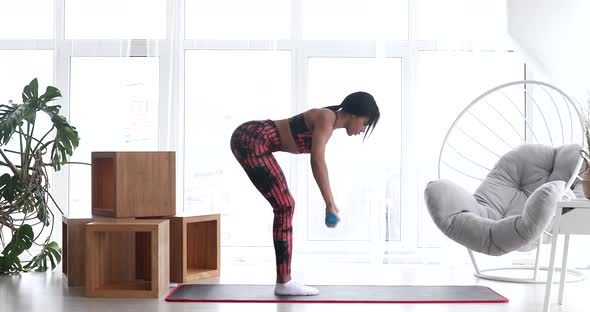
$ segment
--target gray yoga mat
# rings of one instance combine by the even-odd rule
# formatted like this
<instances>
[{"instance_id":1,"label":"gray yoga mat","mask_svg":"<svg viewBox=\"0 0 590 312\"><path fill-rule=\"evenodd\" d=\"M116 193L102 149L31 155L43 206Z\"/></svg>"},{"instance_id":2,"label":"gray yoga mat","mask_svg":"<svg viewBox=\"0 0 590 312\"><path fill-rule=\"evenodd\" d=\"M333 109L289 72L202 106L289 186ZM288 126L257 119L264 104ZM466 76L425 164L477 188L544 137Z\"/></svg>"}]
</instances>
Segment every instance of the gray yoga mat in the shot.
<instances>
[{"instance_id":1,"label":"gray yoga mat","mask_svg":"<svg viewBox=\"0 0 590 312\"><path fill-rule=\"evenodd\" d=\"M260 302L325 303L498 303L509 302L506 298L487 287L481 286L364 286L360 285L350 286L314 286L320 290L320 294L316 296L275 296L274 291L274 285L219 285L188 284L178 286L167 296L166 301L177 302Z\"/></svg>"}]
</instances>

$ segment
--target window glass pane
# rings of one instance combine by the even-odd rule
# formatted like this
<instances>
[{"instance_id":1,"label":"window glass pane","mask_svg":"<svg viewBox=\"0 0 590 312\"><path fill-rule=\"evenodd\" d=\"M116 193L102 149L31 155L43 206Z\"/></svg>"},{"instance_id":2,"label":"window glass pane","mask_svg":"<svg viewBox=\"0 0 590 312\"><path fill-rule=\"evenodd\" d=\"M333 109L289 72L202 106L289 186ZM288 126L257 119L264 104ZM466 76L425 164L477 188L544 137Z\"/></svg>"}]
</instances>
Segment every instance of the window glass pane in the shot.
<instances>
[{"instance_id":1,"label":"window glass pane","mask_svg":"<svg viewBox=\"0 0 590 312\"><path fill-rule=\"evenodd\" d=\"M22 0L14 1L8 0L6 1L0 1L0 39L50 39L54 37L54 0Z\"/></svg>"},{"instance_id":2,"label":"window glass pane","mask_svg":"<svg viewBox=\"0 0 590 312\"><path fill-rule=\"evenodd\" d=\"M248 1L238 0L186 0L186 38L197 39L203 38L208 39L286 39L290 38L291 22L291 2L287 0L252 0Z\"/></svg>"},{"instance_id":3,"label":"window glass pane","mask_svg":"<svg viewBox=\"0 0 590 312\"><path fill-rule=\"evenodd\" d=\"M407 0L303 0L303 39L310 39L348 40L346 39L367 40L375 39L386 40L407 40L408 20Z\"/></svg>"},{"instance_id":4,"label":"window glass pane","mask_svg":"<svg viewBox=\"0 0 590 312\"><path fill-rule=\"evenodd\" d=\"M415 110L419 120L413 121L418 123L429 130L414 133L412 140L416 142L428 142L428 144L419 144L419 150L414 158L420 171L416 176L419 185L424 186L431 180L436 179L437 175L438 161L441 145L450 127L459 114L464 109L478 96L484 92L498 85L512 81L523 79L523 61L514 53L494 52L471 53L467 52L420 52L418 59L417 76L416 101ZM420 247L438 247L446 239L430 218L423 201L420 202L418 237ZM481 182L463 177L461 181L456 181L472 191ZM503 116L510 120L513 116L506 114ZM499 123L505 122L500 118L496 118ZM473 152L466 155L473 157ZM449 169L447 174L452 174ZM470 135L475 136L475 132Z\"/></svg>"},{"instance_id":5,"label":"window glass pane","mask_svg":"<svg viewBox=\"0 0 590 312\"><path fill-rule=\"evenodd\" d=\"M38 78L40 92L44 92L48 85L53 85L53 51L43 50L0 50L0 82L2 86L0 89L0 102L6 104L8 100L12 100L16 103L22 103L22 98L21 94L25 85L35 78Z\"/></svg>"},{"instance_id":6,"label":"window glass pane","mask_svg":"<svg viewBox=\"0 0 590 312\"><path fill-rule=\"evenodd\" d=\"M158 58L77 57L73 57L71 63L71 82L70 113L71 123L76 126L80 137L80 143L71 160L90 163L92 151L158 151L158 111L159 69ZM91 166L73 164L70 168L70 215L89 215L91 202Z\"/></svg>"},{"instance_id":7,"label":"window glass pane","mask_svg":"<svg viewBox=\"0 0 590 312\"><path fill-rule=\"evenodd\" d=\"M2 50L0 54L0 85L0 104L7 104L11 100L16 104L22 104L22 89L36 77L39 84L39 93L41 94L45 92L47 86L53 85L53 51L46 51L40 50L36 51L24 50ZM50 128L50 120L45 113L39 113L35 129L35 136L41 138ZM20 146L17 135L13 135L13 139L3 148L11 150L20 150ZM6 153L7 157L13 162L21 157L13 153ZM0 166L0 173L4 173L9 172L5 166Z\"/></svg>"},{"instance_id":8,"label":"window glass pane","mask_svg":"<svg viewBox=\"0 0 590 312\"><path fill-rule=\"evenodd\" d=\"M398 240L400 235L400 215L399 198L400 158L401 76L401 60L397 58L309 58L308 63L308 98L309 108L339 105L347 94L358 91L370 92L375 98L380 110L381 117L375 131L364 142L361 136L348 137L344 128L335 130L326 148L326 162L329 169L331 186L334 197L340 211L341 222L336 228L326 231L324 222L325 204L309 167L307 171L308 179L308 240L369 240L372 234L379 233L381 241L385 240L385 235L389 234L389 240ZM389 213L390 219L384 218Z\"/></svg>"},{"instance_id":9,"label":"window glass pane","mask_svg":"<svg viewBox=\"0 0 590 312\"><path fill-rule=\"evenodd\" d=\"M425 40L458 39L469 39L485 41L505 38L507 33L506 5L506 1L468 0L451 0L447 1L429 0L416 0L416 29L417 39Z\"/></svg>"},{"instance_id":10,"label":"window glass pane","mask_svg":"<svg viewBox=\"0 0 590 312\"><path fill-rule=\"evenodd\" d=\"M65 35L67 39L160 39L166 37L166 0L103 0L99 1L91 0L65 0Z\"/></svg>"},{"instance_id":11,"label":"window glass pane","mask_svg":"<svg viewBox=\"0 0 590 312\"><path fill-rule=\"evenodd\" d=\"M272 207L256 189L230 151L230 138L235 128L244 122L252 120L287 118L291 110L291 61L289 52L269 51L189 51L186 56L185 143L185 193L184 214L221 213L223 218L222 237L222 244L226 245L257 246L272 246L272 226L273 218ZM287 153L274 153L275 157L279 163L289 183L290 172L289 157Z\"/></svg>"}]
</instances>

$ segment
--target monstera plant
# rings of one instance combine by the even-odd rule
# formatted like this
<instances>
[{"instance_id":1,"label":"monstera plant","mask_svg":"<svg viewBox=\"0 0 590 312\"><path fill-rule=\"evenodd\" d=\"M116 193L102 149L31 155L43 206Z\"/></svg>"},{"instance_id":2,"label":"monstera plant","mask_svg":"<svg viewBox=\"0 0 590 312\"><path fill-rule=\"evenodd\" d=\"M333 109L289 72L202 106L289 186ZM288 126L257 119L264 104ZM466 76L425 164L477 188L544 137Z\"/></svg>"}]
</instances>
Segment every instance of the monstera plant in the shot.
<instances>
[{"instance_id":1,"label":"monstera plant","mask_svg":"<svg viewBox=\"0 0 590 312\"><path fill-rule=\"evenodd\" d=\"M56 87L48 86L43 94L39 95L37 79L33 79L22 91L22 103L16 104L11 101L0 106L0 169L0 197L0 273L12 273L24 271L46 271L49 267L53 270L61 260L61 249L55 241L50 241L55 217L54 210L56 209L63 213L49 192L48 172L60 170L79 143L79 137L75 127L71 126L63 116L59 114L61 105L49 105L62 95ZM22 262L20 258L26 252L30 260ZM45 113L51 122L40 122Z\"/></svg>"}]
</instances>

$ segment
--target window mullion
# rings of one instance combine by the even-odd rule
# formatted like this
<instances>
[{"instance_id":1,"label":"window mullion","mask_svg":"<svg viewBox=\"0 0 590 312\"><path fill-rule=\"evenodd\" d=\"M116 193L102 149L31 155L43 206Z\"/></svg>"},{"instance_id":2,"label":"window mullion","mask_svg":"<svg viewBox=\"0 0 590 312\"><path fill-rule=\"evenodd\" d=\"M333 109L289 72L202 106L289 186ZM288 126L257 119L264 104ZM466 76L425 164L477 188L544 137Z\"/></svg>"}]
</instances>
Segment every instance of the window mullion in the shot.
<instances>
[{"instance_id":1,"label":"window mullion","mask_svg":"<svg viewBox=\"0 0 590 312\"><path fill-rule=\"evenodd\" d=\"M415 144L415 139L411 136L415 135L417 117L415 110L415 106L416 76L418 51L427 46L428 42L420 41L415 41L416 33L416 7L414 1L408 1L408 53L406 57L402 58L402 94L401 117L400 178L400 207L420 207L419 203L421 190L417 187L418 183L415 176L417 165L413 159L417 152L418 148ZM400 241L401 249L410 250L414 250L418 245L418 214L417 209L404 209L402 208L400 212Z\"/></svg>"},{"instance_id":2,"label":"window mullion","mask_svg":"<svg viewBox=\"0 0 590 312\"><path fill-rule=\"evenodd\" d=\"M55 0L54 38L51 49L54 49L54 85L61 91L62 97L60 101L61 107L60 113L69 120L70 102L70 57L69 50L65 49L64 41L65 33L65 0ZM69 197L69 166L63 166L61 170L53 173L53 187L52 195L63 211L66 216L70 216ZM79 211L81 209L74 209Z\"/></svg>"},{"instance_id":3,"label":"window mullion","mask_svg":"<svg viewBox=\"0 0 590 312\"><path fill-rule=\"evenodd\" d=\"M292 99L291 108L292 114L304 111L307 105L306 93L307 87L307 62L305 52L302 46L302 34L303 30L302 23L302 13L303 9L301 0L291 0L291 7L292 20L290 48L291 46L291 77ZM291 181L288 182L297 203L302 203L306 208L307 196L307 161L307 157L300 157L290 156L290 173ZM298 209L298 214L296 214L297 222L300 226L294 229L296 236L306 238L301 241L306 241L308 224L307 225L308 214L307 209Z\"/></svg>"},{"instance_id":4,"label":"window mullion","mask_svg":"<svg viewBox=\"0 0 590 312\"><path fill-rule=\"evenodd\" d=\"M160 42L160 75L159 79L160 90L158 130L159 136L158 142L160 150L171 150L176 151L176 170L182 174L176 174L176 212L181 215L184 211L184 155L185 151L184 144L184 74L184 57L185 53L184 46L184 0L167 0L166 39Z\"/></svg>"},{"instance_id":5,"label":"window mullion","mask_svg":"<svg viewBox=\"0 0 590 312\"><path fill-rule=\"evenodd\" d=\"M18 40L8 39L6 40L0 40L0 50L50 50L54 48L54 41L50 39L32 40Z\"/></svg>"},{"instance_id":6,"label":"window mullion","mask_svg":"<svg viewBox=\"0 0 590 312\"><path fill-rule=\"evenodd\" d=\"M199 39L188 39L184 41L184 47L188 50L293 50L296 40L221 40Z\"/></svg>"},{"instance_id":7,"label":"window mullion","mask_svg":"<svg viewBox=\"0 0 590 312\"><path fill-rule=\"evenodd\" d=\"M305 50L306 54L312 57L396 57L400 57L408 55L408 41L386 41L364 40L308 40L302 42L302 46Z\"/></svg>"}]
</instances>

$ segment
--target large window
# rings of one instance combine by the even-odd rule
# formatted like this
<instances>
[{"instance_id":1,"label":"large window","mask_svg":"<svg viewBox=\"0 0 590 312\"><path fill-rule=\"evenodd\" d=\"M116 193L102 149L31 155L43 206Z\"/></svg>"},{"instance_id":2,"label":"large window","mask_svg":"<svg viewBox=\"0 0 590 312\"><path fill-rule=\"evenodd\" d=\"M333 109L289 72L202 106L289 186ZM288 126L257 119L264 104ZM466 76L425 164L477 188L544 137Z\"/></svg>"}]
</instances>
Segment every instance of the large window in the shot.
<instances>
[{"instance_id":1,"label":"large window","mask_svg":"<svg viewBox=\"0 0 590 312\"><path fill-rule=\"evenodd\" d=\"M408 12L407 1L372 0L302 0L302 30L304 39L327 40L406 40L408 36Z\"/></svg>"},{"instance_id":2,"label":"large window","mask_svg":"<svg viewBox=\"0 0 590 312\"><path fill-rule=\"evenodd\" d=\"M37 78L39 82L39 89L43 93L47 85L53 85L53 51L49 50L0 50L0 84L3 86L0 89L0 103L6 103L10 100L21 104L23 87L30 82L33 78Z\"/></svg>"},{"instance_id":3,"label":"large window","mask_svg":"<svg viewBox=\"0 0 590 312\"><path fill-rule=\"evenodd\" d=\"M506 1L468 0L448 0L444 1L432 0L414 0L415 9L416 27L416 38L422 40L461 40L464 44L471 45L475 42L488 42L491 40L503 42L506 38L506 27L507 23L506 14Z\"/></svg>"},{"instance_id":4,"label":"large window","mask_svg":"<svg viewBox=\"0 0 590 312\"><path fill-rule=\"evenodd\" d=\"M236 0L186 0L185 18L186 22L186 38L195 39L239 39L243 40L254 39L272 40L281 39L289 39L291 35L291 0L252 0L248 1Z\"/></svg>"},{"instance_id":5,"label":"large window","mask_svg":"<svg viewBox=\"0 0 590 312\"><path fill-rule=\"evenodd\" d=\"M296 201L294 228L297 249L363 253L372 250L383 256L383 248L396 251L442 246L446 239L432 224L424 208L423 191L427 181L436 178L437 153L442 139L453 118L475 96L497 84L524 78L524 65L516 53L509 52L504 27L504 1L366 0L128 0L124 1L58 0L3 1L0 5L0 102L19 97L23 86L36 76L42 86L53 84L63 91L63 111L78 129L81 141L72 161L89 162L91 151L136 150L174 150L177 154L177 213L186 215L216 213L222 214L222 246L272 246L272 208L253 186L230 152L229 140L233 130L243 122L255 119L282 119L312 108L339 104L348 93L362 90L374 94L383 116L372 135L365 140L347 137L343 130L336 131L327 147L327 160L334 193L343 221L336 229L328 229L323 225L324 204L310 170L308 155L276 154ZM55 177L56 200L73 215L90 214L90 167L80 165L68 166Z\"/></svg>"},{"instance_id":6,"label":"large window","mask_svg":"<svg viewBox=\"0 0 590 312\"><path fill-rule=\"evenodd\" d=\"M186 63L185 131L184 210L184 214L196 214L223 213L223 244L228 245L255 246L272 246L272 208L251 183L229 148L230 138L235 128L247 120L278 119L288 115L291 110L291 78L290 53L283 51L188 51L186 57ZM290 176L289 157L282 152L275 155L288 180Z\"/></svg>"},{"instance_id":7,"label":"large window","mask_svg":"<svg viewBox=\"0 0 590 312\"><path fill-rule=\"evenodd\" d=\"M400 216L399 197L397 192L399 188L400 160L399 154L401 121L401 58L309 58L308 63L308 102L310 107L319 107L339 104L347 94L361 90L371 93L377 99L382 117L372 135L364 143L361 137L348 137L344 130L335 131L326 149L326 161L329 167L331 185L340 213L342 221L334 230L327 231L323 221L325 205L308 165L308 200L299 206L308 210L308 239L313 241L322 240L345 240L368 241L375 235L381 235L384 240L386 220L385 213L391 213L393 217L386 221L391 221L392 240L400 240Z\"/></svg>"},{"instance_id":8,"label":"large window","mask_svg":"<svg viewBox=\"0 0 590 312\"><path fill-rule=\"evenodd\" d=\"M5 39L23 40L24 39L50 39L54 37L54 1L50 0L20 0L18 1L4 1L0 2L0 40Z\"/></svg>"},{"instance_id":9,"label":"large window","mask_svg":"<svg viewBox=\"0 0 590 312\"><path fill-rule=\"evenodd\" d=\"M158 150L158 89L159 79L157 58L84 57L72 57L71 65L70 121L76 127L80 136L80 143L72 159L72 161L90 163L92 151L151 151ZM69 169L69 180L77 183L70 183L69 210L70 216L87 215L90 210L91 188L90 166L72 165Z\"/></svg>"}]
</instances>

